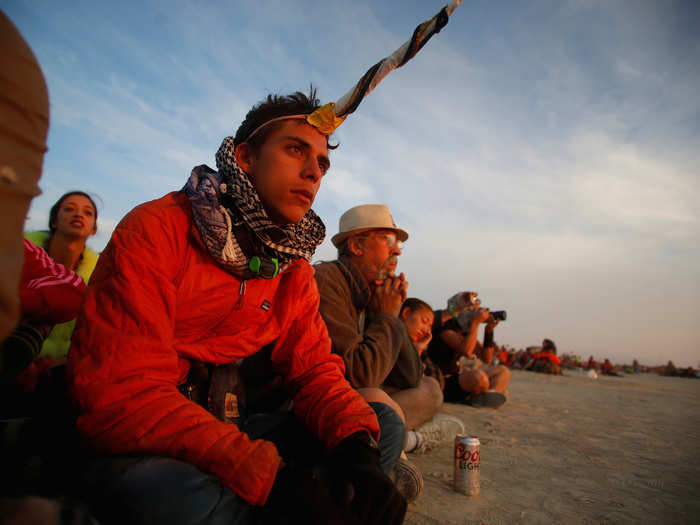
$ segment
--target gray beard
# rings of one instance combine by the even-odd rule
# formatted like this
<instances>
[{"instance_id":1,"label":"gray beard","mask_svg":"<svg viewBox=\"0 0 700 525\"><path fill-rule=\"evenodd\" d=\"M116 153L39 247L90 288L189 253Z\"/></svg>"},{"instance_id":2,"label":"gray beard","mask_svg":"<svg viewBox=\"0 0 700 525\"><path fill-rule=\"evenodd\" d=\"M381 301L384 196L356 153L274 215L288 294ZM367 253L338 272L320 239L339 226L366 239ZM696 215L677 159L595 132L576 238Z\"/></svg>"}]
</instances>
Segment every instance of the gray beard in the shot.
<instances>
[{"instance_id":1,"label":"gray beard","mask_svg":"<svg viewBox=\"0 0 700 525\"><path fill-rule=\"evenodd\" d=\"M399 261L397 256L391 256L384 262L382 266L379 270L377 280L384 280L389 277L389 271L387 267L390 263Z\"/></svg>"}]
</instances>

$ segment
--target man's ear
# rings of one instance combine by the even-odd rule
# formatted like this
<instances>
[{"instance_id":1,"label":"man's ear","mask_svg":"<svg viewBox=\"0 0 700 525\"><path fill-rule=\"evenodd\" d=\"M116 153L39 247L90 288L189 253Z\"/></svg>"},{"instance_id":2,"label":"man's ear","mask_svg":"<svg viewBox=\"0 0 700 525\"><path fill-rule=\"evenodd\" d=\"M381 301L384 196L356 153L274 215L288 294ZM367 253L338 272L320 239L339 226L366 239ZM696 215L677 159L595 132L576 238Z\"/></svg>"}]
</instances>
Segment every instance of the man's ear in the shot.
<instances>
[{"instance_id":1,"label":"man's ear","mask_svg":"<svg viewBox=\"0 0 700 525\"><path fill-rule=\"evenodd\" d=\"M363 255L364 251L362 246L361 241L358 237L350 237L347 242L349 251L355 256L359 256Z\"/></svg>"},{"instance_id":2,"label":"man's ear","mask_svg":"<svg viewBox=\"0 0 700 525\"><path fill-rule=\"evenodd\" d=\"M409 308L405 308L400 312L399 317L401 320L406 321L409 312Z\"/></svg>"},{"instance_id":3,"label":"man's ear","mask_svg":"<svg viewBox=\"0 0 700 525\"><path fill-rule=\"evenodd\" d=\"M252 148L249 143L243 142L235 147L234 152L234 156L239 166L246 174L251 175L254 166L255 156Z\"/></svg>"}]
</instances>

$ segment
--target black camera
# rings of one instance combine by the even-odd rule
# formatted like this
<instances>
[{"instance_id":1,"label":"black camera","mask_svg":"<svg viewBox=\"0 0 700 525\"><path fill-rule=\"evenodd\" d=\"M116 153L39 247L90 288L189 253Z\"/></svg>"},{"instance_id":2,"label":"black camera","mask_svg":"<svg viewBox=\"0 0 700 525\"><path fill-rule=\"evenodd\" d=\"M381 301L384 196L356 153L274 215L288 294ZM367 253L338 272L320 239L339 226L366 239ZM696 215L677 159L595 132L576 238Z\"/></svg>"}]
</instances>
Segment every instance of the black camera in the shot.
<instances>
[{"instance_id":1,"label":"black camera","mask_svg":"<svg viewBox=\"0 0 700 525\"><path fill-rule=\"evenodd\" d=\"M492 318L497 321L505 321L507 317L507 312L505 311L491 311L490 313Z\"/></svg>"}]
</instances>

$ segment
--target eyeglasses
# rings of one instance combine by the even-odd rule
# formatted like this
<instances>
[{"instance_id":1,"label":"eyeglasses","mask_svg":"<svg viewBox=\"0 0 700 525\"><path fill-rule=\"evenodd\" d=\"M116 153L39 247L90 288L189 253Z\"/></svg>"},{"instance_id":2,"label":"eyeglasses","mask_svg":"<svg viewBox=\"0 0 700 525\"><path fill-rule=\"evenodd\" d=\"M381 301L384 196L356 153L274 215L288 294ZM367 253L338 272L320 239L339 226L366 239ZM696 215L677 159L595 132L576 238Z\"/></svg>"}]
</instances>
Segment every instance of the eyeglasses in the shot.
<instances>
[{"instance_id":1,"label":"eyeglasses","mask_svg":"<svg viewBox=\"0 0 700 525\"><path fill-rule=\"evenodd\" d=\"M399 250L403 250L404 246L404 243L398 239L395 233L377 233L372 235L376 236L374 237L379 237L384 238L388 247L392 247L396 246Z\"/></svg>"}]
</instances>

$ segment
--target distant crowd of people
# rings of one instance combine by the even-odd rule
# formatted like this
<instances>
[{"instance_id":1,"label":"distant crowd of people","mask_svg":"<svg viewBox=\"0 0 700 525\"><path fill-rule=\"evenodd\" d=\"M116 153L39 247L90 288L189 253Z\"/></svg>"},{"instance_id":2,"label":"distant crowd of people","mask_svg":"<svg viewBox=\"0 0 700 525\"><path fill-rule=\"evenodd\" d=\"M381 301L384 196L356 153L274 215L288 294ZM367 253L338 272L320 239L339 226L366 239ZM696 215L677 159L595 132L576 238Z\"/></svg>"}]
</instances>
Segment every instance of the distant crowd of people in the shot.
<instances>
[{"instance_id":1,"label":"distant crowd of people","mask_svg":"<svg viewBox=\"0 0 700 525\"><path fill-rule=\"evenodd\" d=\"M556 345L549 339L544 339L541 346L534 346L523 349L517 350L495 346L496 356L493 362L512 369L520 369L552 374L561 375L563 369L591 371L601 375L621 377L625 374L654 373L665 376L688 377L696 378L700 377L700 373L694 367L679 368L674 365L673 361L669 361L667 365L653 366L641 365L636 358L631 364L613 364L608 357L597 361L592 355L586 360L582 360L580 356L569 353L558 355Z\"/></svg>"}]
</instances>

